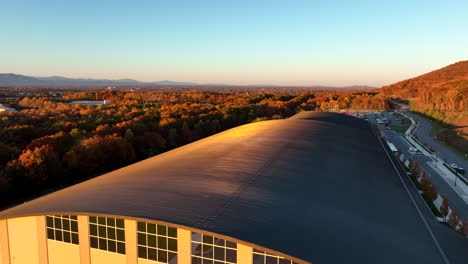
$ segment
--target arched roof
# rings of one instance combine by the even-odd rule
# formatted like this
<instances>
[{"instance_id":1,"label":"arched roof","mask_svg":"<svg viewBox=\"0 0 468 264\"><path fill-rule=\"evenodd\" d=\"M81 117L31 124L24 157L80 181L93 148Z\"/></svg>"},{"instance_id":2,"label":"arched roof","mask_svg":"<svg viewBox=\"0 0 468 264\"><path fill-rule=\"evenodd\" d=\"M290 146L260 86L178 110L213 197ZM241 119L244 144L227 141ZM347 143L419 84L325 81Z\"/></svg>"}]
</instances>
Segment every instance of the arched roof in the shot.
<instances>
[{"instance_id":1,"label":"arched roof","mask_svg":"<svg viewBox=\"0 0 468 264\"><path fill-rule=\"evenodd\" d=\"M441 263L441 258L410 201L387 157L366 121L342 114L319 112L303 112L289 119L260 122L237 127L48 195L7 210L0 212L0 218L63 212L118 215L162 221L217 233L258 245L313 263Z\"/></svg>"}]
</instances>

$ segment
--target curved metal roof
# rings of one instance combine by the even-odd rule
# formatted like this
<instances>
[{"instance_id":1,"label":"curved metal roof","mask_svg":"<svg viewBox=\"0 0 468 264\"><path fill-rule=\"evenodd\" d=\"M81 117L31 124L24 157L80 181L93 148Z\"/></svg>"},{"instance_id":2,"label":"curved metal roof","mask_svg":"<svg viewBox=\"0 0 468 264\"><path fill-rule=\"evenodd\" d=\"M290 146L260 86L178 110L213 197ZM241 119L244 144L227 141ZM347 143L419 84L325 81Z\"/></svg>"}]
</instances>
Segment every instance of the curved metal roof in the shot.
<instances>
[{"instance_id":1,"label":"curved metal roof","mask_svg":"<svg viewBox=\"0 0 468 264\"><path fill-rule=\"evenodd\" d=\"M56 212L75 212L118 215L157 220L214 232L268 248L303 260L316 263L441 263L442 260L403 188L382 148L365 121L341 114L318 112L303 112L289 119L254 123L232 129L48 195L10 209L0 212L0 218Z\"/></svg>"}]
</instances>

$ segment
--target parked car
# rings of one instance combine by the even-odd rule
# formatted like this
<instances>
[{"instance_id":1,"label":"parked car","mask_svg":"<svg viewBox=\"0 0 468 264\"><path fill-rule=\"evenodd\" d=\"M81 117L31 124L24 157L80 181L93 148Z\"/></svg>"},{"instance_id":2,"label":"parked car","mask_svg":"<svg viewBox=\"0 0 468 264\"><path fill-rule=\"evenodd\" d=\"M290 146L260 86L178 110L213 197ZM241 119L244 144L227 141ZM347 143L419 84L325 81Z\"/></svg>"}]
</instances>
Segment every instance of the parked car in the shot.
<instances>
[{"instance_id":1,"label":"parked car","mask_svg":"<svg viewBox=\"0 0 468 264\"><path fill-rule=\"evenodd\" d=\"M449 165L451 166L450 167L454 169L458 168L459 167L455 164L453 163Z\"/></svg>"},{"instance_id":2,"label":"parked car","mask_svg":"<svg viewBox=\"0 0 468 264\"><path fill-rule=\"evenodd\" d=\"M462 174L466 173L465 172L464 168L459 167L455 169L458 173Z\"/></svg>"}]
</instances>

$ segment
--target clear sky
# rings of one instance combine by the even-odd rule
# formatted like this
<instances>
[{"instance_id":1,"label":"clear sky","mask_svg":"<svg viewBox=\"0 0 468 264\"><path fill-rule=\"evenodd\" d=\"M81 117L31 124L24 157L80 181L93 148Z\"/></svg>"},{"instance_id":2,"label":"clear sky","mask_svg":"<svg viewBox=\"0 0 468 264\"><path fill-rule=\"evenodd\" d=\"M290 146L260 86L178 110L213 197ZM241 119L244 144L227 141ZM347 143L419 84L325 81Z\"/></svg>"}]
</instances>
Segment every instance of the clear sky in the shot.
<instances>
[{"instance_id":1,"label":"clear sky","mask_svg":"<svg viewBox=\"0 0 468 264\"><path fill-rule=\"evenodd\" d=\"M347 1L287 0L283 1L231 0L157 0L139 1L75 0L71 1L35 0L0 0L0 72L39 76L58 75L68 77L109 78L113 79L130 78L146 81L168 80L207 83L319 85L344 85L363 84L380 86L418 75L468 58L468 1L397 0Z\"/></svg>"}]
</instances>

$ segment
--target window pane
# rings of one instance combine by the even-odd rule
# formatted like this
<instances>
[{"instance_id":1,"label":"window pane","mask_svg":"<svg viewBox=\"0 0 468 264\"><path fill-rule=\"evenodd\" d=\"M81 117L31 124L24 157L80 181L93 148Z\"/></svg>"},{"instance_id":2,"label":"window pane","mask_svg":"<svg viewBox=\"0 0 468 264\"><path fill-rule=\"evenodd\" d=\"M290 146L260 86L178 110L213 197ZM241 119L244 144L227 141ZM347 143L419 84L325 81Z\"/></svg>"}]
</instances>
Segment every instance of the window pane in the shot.
<instances>
[{"instance_id":1,"label":"window pane","mask_svg":"<svg viewBox=\"0 0 468 264\"><path fill-rule=\"evenodd\" d=\"M107 236L110 240L111 239L115 240L116 239L116 235L115 232L116 232L114 227L107 227Z\"/></svg>"},{"instance_id":2,"label":"window pane","mask_svg":"<svg viewBox=\"0 0 468 264\"><path fill-rule=\"evenodd\" d=\"M286 259L280 259L279 262L281 264L291 264L291 261Z\"/></svg>"},{"instance_id":3,"label":"window pane","mask_svg":"<svg viewBox=\"0 0 468 264\"><path fill-rule=\"evenodd\" d=\"M168 239L168 249L172 251L177 251L177 240L175 239Z\"/></svg>"},{"instance_id":4,"label":"window pane","mask_svg":"<svg viewBox=\"0 0 468 264\"><path fill-rule=\"evenodd\" d=\"M156 225L154 224L149 224L148 222L147 227L147 232L149 233L156 234Z\"/></svg>"},{"instance_id":5,"label":"window pane","mask_svg":"<svg viewBox=\"0 0 468 264\"><path fill-rule=\"evenodd\" d=\"M159 249L157 253L158 257L158 261L161 262L162 262L166 263L167 261L167 251L160 250Z\"/></svg>"},{"instance_id":6,"label":"window pane","mask_svg":"<svg viewBox=\"0 0 468 264\"><path fill-rule=\"evenodd\" d=\"M139 246L138 247L138 256L141 258L147 258L147 249L145 247Z\"/></svg>"},{"instance_id":7,"label":"window pane","mask_svg":"<svg viewBox=\"0 0 468 264\"><path fill-rule=\"evenodd\" d=\"M71 214L70 219L75 220L77 220L77 216L76 215L72 215Z\"/></svg>"},{"instance_id":8,"label":"window pane","mask_svg":"<svg viewBox=\"0 0 468 264\"><path fill-rule=\"evenodd\" d=\"M167 235L167 227L163 225L157 225L157 234L161 235L165 235L163 236Z\"/></svg>"},{"instance_id":9,"label":"window pane","mask_svg":"<svg viewBox=\"0 0 468 264\"><path fill-rule=\"evenodd\" d=\"M172 227L168 227L168 236L172 237L177 238L177 229Z\"/></svg>"},{"instance_id":10,"label":"window pane","mask_svg":"<svg viewBox=\"0 0 468 264\"><path fill-rule=\"evenodd\" d=\"M113 226L114 228L115 224L115 218L107 218L107 225L109 226Z\"/></svg>"},{"instance_id":11,"label":"window pane","mask_svg":"<svg viewBox=\"0 0 468 264\"><path fill-rule=\"evenodd\" d=\"M253 255L253 264L265 264L265 257L264 255L254 254Z\"/></svg>"},{"instance_id":12,"label":"window pane","mask_svg":"<svg viewBox=\"0 0 468 264\"><path fill-rule=\"evenodd\" d=\"M92 248L98 248L98 239L95 237L90 237L90 244Z\"/></svg>"},{"instance_id":13,"label":"window pane","mask_svg":"<svg viewBox=\"0 0 468 264\"><path fill-rule=\"evenodd\" d=\"M213 260L205 259L203 259L203 264L213 264Z\"/></svg>"},{"instance_id":14,"label":"window pane","mask_svg":"<svg viewBox=\"0 0 468 264\"><path fill-rule=\"evenodd\" d=\"M71 236L70 232L63 232L63 241L69 243L71 242Z\"/></svg>"},{"instance_id":15,"label":"window pane","mask_svg":"<svg viewBox=\"0 0 468 264\"><path fill-rule=\"evenodd\" d=\"M277 257L267 256L266 257L266 264L279 264L277 263L278 259Z\"/></svg>"},{"instance_id":16,"label":"window pane","mask_svg":"<svg viewBox=\"0 0 468 264\"><path fill-rule=\"evenodd\" d=\"M61 241L63 240L62 231L58 230L55 230L55 239Z\"/></svg>"},{"instance_id":17,"label":"window pane","mask_svg":"<svg viewBox=\"0 0 468 264\"><path fill-rule=\"evenodd\" d=\"M90 225L90 233L91 235L95 236L99 235L97 233L97 226L95 225Z\"/></svg>"},{"instance_id":18,"label":"window pane","mask_svg":"<svg viewBox=\"0 0 468 264\"><path fill-rule=\"evenodd\" d=\"M177 254L175 253L169 252L168 255L168 261L173 261L173 259L176 264L175 258L177 257Z\"/></svg>"},{"instance_id":19,"label":"window pane","mask_svg":"<svg viewBox=\"0 0 468 264\"><path fill-rule=\"evenodd\" d=\"M94 216L90 216L89 218L89 222L92 223L97 223L96 217Z\"/></svg>"},{"instance_id":20,"label":"window pane","mask_svg":"<svg viewBox=\"0 0 468 264\"><path fill-rule=\"evenodd\" d=\"M120 228L124 228L124 220L122 219L116 219L116 226Z\"/></svg>"},{"instance_id":21,"label":"window pane","mask_svg":"<svg viewBox=\"0 0 468 264\"><path fill-rule=\"evenodd\" d=\"M79 237L77 233L72 233L72 243L77 244L79 244Z\"/></svg>"},{"instance_id":22,"label":"window pane","mask_svg":"<svg viewBox=\"0 0 468 264\"><path fill-rule=\"evenodd\" d=\"M54 230L52 229L47 228L47 235L49 239L54 239Z\"/></svg>"},{"instance_id":23,"label":"window pane","mask_svg":"<svg viewBox=\"0 0 468 264\"><path fill-rule=\"evenodd\" d=\"M106 239L99 238L99 249L103 250L107 250L107 243Z\"/></svg>"},{"instance_id":24,"label":"window pane","mask_svg":"<svg viewBox=\"0 0 468 264\"><path fill-rule=\"evenodd\" d=\"M201 242L202 236L200 233L192 233L192 241L199 242Z\"/></svg>"},{"instance_id":25,"label":"window pane","mask_svg":"<svg viewBox=\"0 0 468 264\"><path fill-rule=\"evenodd\" d=\"M215 247L214 250L214 259L219 260L220 260L224 261L225 259L225 248L217 247Z\"/></svg>"},{"instance_id":26,"label":"window pane","mask_svg":"<svg viewBox=\"0 0 468 264\"><path fill-rule=\"evenodd\" d=\"M106 225L106 221L105 217L98 217L98 224L102 225Z\"/></svg>"},{"instance_id":27,"label":"window pane","mask_svg":"<svg viewBox=\"0 0 468 264\"><path fill-rule=\"evenodd\" d=\"M152 247L156 247L156 236L154 235L148 235L148 246Z\"/></svg>"},{"instance_id":28,"label":"window pane","mask_svg":"<svg viewBox=\"0 0 468 264\"><path fill-rule=\"evenodd\" d=\"M192 255L201 256L201 244L196 243L192 243L192 249L193 247L192 251ZM194 248L193 246L194 244L195 246Z\"/></svg>"},{"instance_id":29,"label":"window pane","mask_svg":"<svg viewBox=\"0 0 468 264\"><path fill-rule=\"evenodd\" d=\"M213 244L213 238L212 236L204 235L203 236L203 243L212 244Z\"/></svg>"},{"instance_id":30,"label":"window pane","mask_svg":"<svg viewBox=\"0 0 468 264\"><path fill-rule=\"evenodd\" d=\"M55 218L54 220L54 224L55 228L61 229L62 228L61 219L59 218Z\"/></svg>"},{"instance_id":31,"label":"window pane","mask_svg":"<svg viewBox=\"0 0 468 264\"><path fill-rule=\"evenodd\" d=\"M138 244L141 245L147 245L146 240L146 235L143 233L138 233Z\"/></svg>"},{"instance_id":32,"label":"window pane","mask_svg":"<svg viewBox=\"0 0 468 264\"><path fill-rule=\"evenodd\" d=\"M71 231L76 232L78 232L78 223L75 221L71 221Z\"/></svg>"},{"instance_id":33,"label":"window pane","mask_svg":"<svg viewBox=\"0 0 468 264\"><path fill-rule=\"evenodd\" d=\"M200 258L196 257L192 257L192 264L201 264L202 262Z\"/></svg>"},{"instance_id":34,"label":"window pane","mask_svg":"<svg viewBox=\"0 0 468 264\"><path fill-rule=\"evenodd\" d=\"M70 225L70 220L66 219L64 219L63 222L63 229L66 230L71 230Z\"/></svg>"},{"instance_id":35,"label":"window pane","mask_svg":"<svg viewBox=\"0 0 468 264\"><path fill-rule=\"evenodd\" d=\"M213 246L209 245L207 245L203 244L203 257L209 258L213 258Z\"/></svg>"},{"instance_id":36,"label":"window pane","mask_svg":"<svg viewBox=\"0 0 468 264\"><path fill-rule=\"evenodd\" d=\"M116 242L111 240L108 240L108 251L114 252L118 251L116 249Z\"/></svg>"},{"instance_id":37,"label":"window pane","mask_svg":"<svg viewBox=\"0 0 468 264\"><path fill-rule=\"evenodd\" d=\"M163 237L159 237L158 235L157 240L157 247L161 249L167 249L167 238Z\"/></svg>"},{"instance_id":38,"label":"window pane","mask_svg":"<svg viewBox=\"0 0 468 264\"><path fill-rule=\"evenodd\" d=\"M214 244L216 245L223 246L224 248L225 244L225 240L223 239L218 238L216 239Z\"/></svg>"},{"instance_id":39,"label":"window pane","mask_svg":"<svg viewBox=\"0 0 468 264\"><path fill-rule=\"evenodd\" d=\"M156 261L157 259L157 253L156 249L148 248L148 259Z\"/></svg>"},{"instance_id":40,"label":"window pane","mask_svg":"<svg viewBox=\"0 0 468 264\"><path fill-rule=\"evenodd\" d=\"M122 242L126 240L125 239L124 230L118 229L116 230L117 234L117 240L122 241Z\"/></svg>"},{"instance_id":41,"label":"window pane","mask_svg":"<svg viewBox=\"0 0 468 264\"><path fill-rule=\"evenodd\" d=\"M233 248L237 248L237 244L233 242L231 242L226 240L226 247Z\"/></svg>"},{"instance_id":42,"label":"window pane","mask_svg":"<svg viewBox=\"0 0 468 264\"><path fill-rule=\"evenodd\" d=\"M137 225L137 230L141 232L146 232L146 223L142 222L138 222Z\"/></svg>"},{"instance_id":43,"label":"window pane","mask_svg":"<svg viewBox=\"0 0 468 264\"><path fill-rule=\"evenodd\" d=\"M125 254L125 244L122 242L118 242L117 245L117 252L123 254Z\"/></svg>"},{"instance_id":44,"label":"window pane","mask_svg":"<svg viewBox=\"0 0 468 264\"><path fill-rule=\"evenodd\" d=\"M54 222L52 217L51 216L47 216L46 219L47 227L54 227Z\"/></svg>"},{"instance_id":45,"label":"window pane","mask_svg":"<svg viewBox=\"0 0 468 264\"><path fill-rule=\"evenodd\" d=\"M98 233L99 237L101 237L105 238L106 236L106 227L104 226L99 226L98 229Z\"/></svg>"},{"instance_id":46,"label":"window pane","mask_svg":"<svg viewBox=\"0 0 468 264\"><path fill-rule=\"evenodd\" d=\"M237 254L236 250L228 249L226 249L226 260L229 262L233 263L237 263Z\"/></svg>"}]
</instances>

